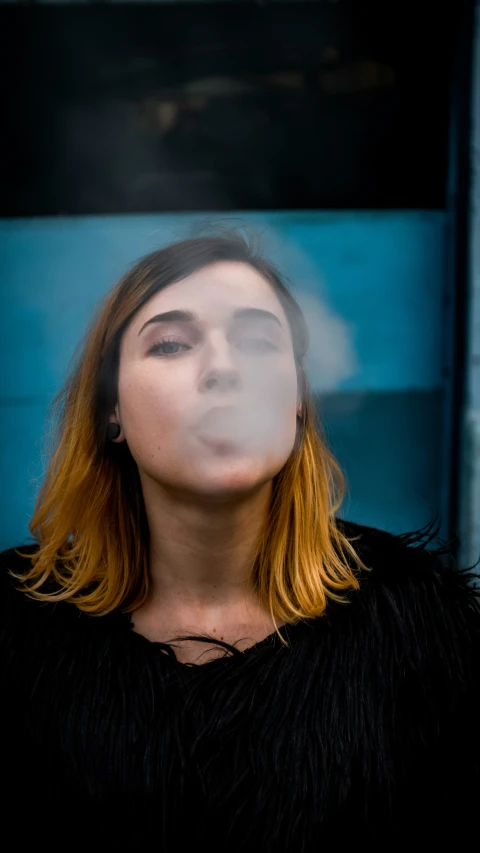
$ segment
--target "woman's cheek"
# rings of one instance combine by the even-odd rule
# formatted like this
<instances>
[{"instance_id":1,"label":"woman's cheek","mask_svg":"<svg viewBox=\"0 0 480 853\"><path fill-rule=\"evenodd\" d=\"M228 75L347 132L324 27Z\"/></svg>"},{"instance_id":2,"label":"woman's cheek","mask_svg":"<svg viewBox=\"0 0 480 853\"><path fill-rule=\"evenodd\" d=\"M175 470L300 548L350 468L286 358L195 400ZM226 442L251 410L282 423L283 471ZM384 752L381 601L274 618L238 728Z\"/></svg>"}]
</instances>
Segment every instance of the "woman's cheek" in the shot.
<instances>
[{"instance_id":1,"label":"woman's cheek","mask_svg":"<svg viewBox=\"0 0 480 853\"><path fill-rule=\"evenodd\" d=\"M282 372L278 372L269 378L270 380L265 387L265 393L271 401L272 406L279 410L284 410L296 405L297 393L297 381L296 374L289 370Z\"/></svg>"}]
</instances>

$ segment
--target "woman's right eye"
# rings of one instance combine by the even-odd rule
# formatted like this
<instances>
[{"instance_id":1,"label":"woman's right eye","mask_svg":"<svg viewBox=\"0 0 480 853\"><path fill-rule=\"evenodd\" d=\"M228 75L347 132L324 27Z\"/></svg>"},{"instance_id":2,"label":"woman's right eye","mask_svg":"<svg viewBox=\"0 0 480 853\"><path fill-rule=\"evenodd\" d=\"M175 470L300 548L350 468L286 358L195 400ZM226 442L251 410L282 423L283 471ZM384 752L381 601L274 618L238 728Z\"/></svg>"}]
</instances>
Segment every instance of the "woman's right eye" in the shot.
<instances>
[{"instance_id":1,"label":"woman's right eye","mask_svg":"<svg viewBox=\"0 0 480 853\"><path fill-rule=\"evenodd\" d=\"M152 346L149 351L149 354L170 355L178 354L177 347L183 347L185 351L191 348L187 345L182 343L182 342L174 340L165 339L157 343Z\"/></svg>"}]
</instances>

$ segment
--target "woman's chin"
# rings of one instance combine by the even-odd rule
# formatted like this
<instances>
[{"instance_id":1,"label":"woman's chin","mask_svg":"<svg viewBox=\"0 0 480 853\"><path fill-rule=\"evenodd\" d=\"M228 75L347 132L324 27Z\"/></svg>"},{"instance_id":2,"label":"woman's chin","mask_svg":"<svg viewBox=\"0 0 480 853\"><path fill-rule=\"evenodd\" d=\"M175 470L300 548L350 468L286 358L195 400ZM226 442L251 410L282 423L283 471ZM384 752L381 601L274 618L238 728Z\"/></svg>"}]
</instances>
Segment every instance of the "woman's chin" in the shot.
<instances>
[{"instance_id":1,"label":"woman's chin","mask_svg":"<svg viewBox=\"0 0 480 853\"><path fill-rule=\"evenodd\" d=\"M272 479L274 475L265 470L265 466L250 465L245 461L238 460L237 464L231 464L218 465L210 464L207 468L203 465L196 472L197 476L193 490L204 497L221 501L250 495L263 487Z\"/></svg>"}]
</instances>

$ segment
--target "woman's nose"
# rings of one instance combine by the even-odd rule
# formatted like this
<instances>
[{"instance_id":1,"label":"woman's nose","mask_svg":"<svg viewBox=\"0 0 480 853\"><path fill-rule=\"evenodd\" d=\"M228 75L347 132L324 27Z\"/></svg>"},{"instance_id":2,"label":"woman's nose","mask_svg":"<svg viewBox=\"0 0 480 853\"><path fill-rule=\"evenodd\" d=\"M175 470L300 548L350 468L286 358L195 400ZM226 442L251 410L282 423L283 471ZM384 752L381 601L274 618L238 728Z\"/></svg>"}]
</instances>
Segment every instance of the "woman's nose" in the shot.
<instances>
[{"instance_id":1,"label":"woman's nose","mask_svg":"<svg viewBox=\"0 0 480 853\"><path fill-rule=\"evenodd\" d=\"M241 389L242 385L241 375L235 362L234 355L231 349L231 345L221 335L220 338L211 342L206 351L206 356L205 369L203 379L203 384L205 389L210 390L215 389L225 391L237 391Z\"/></svg>"},{"instance_id":2,"label":"woman's nose","mask_svg":"<svg viewBox=\"0 0 480 853\"><path fill-rule=\"evenodd\" d=\"M206 389L210 390L215 388L222 391L235 391L240 390L242 385L239 373L235 370L225 370L217 369L209 372L209 374L204 383Z\"/></svg>"}]
</instances>

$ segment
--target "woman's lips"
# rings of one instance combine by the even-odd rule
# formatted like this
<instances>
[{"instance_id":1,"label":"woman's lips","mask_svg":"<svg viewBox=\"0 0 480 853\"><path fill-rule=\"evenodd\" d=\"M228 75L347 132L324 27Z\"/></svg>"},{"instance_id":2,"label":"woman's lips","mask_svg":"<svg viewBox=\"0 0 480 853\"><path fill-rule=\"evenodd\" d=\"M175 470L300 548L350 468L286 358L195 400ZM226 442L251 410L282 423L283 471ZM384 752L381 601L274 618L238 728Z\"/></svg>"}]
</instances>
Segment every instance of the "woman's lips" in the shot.
<instances>
[{"instance_id":1,"label":"woman's lips","mask_svg":"<svg viewBox=\"0 0 480 853\"><path fill-rule=\"evenodd\" d=\"M241 409L235 406L218 406L212 408L202 415L197 424L197 429L204 431L222 432L237 428L242 418Z\"/></svg>"},{"instance_id":2,"label":"woman's lips","mask_svg":"<svg viewBox=\"0 0 480 853\"><path fill-rule=\"evenodd\" d=\"M207 411L197 422L196 431L200 438L209 444L217 446L222 445L226 447L236 445L247 437L247 432L245 414L239 407L232 406L215 407Z\"/></svg>"}]
</instances>

